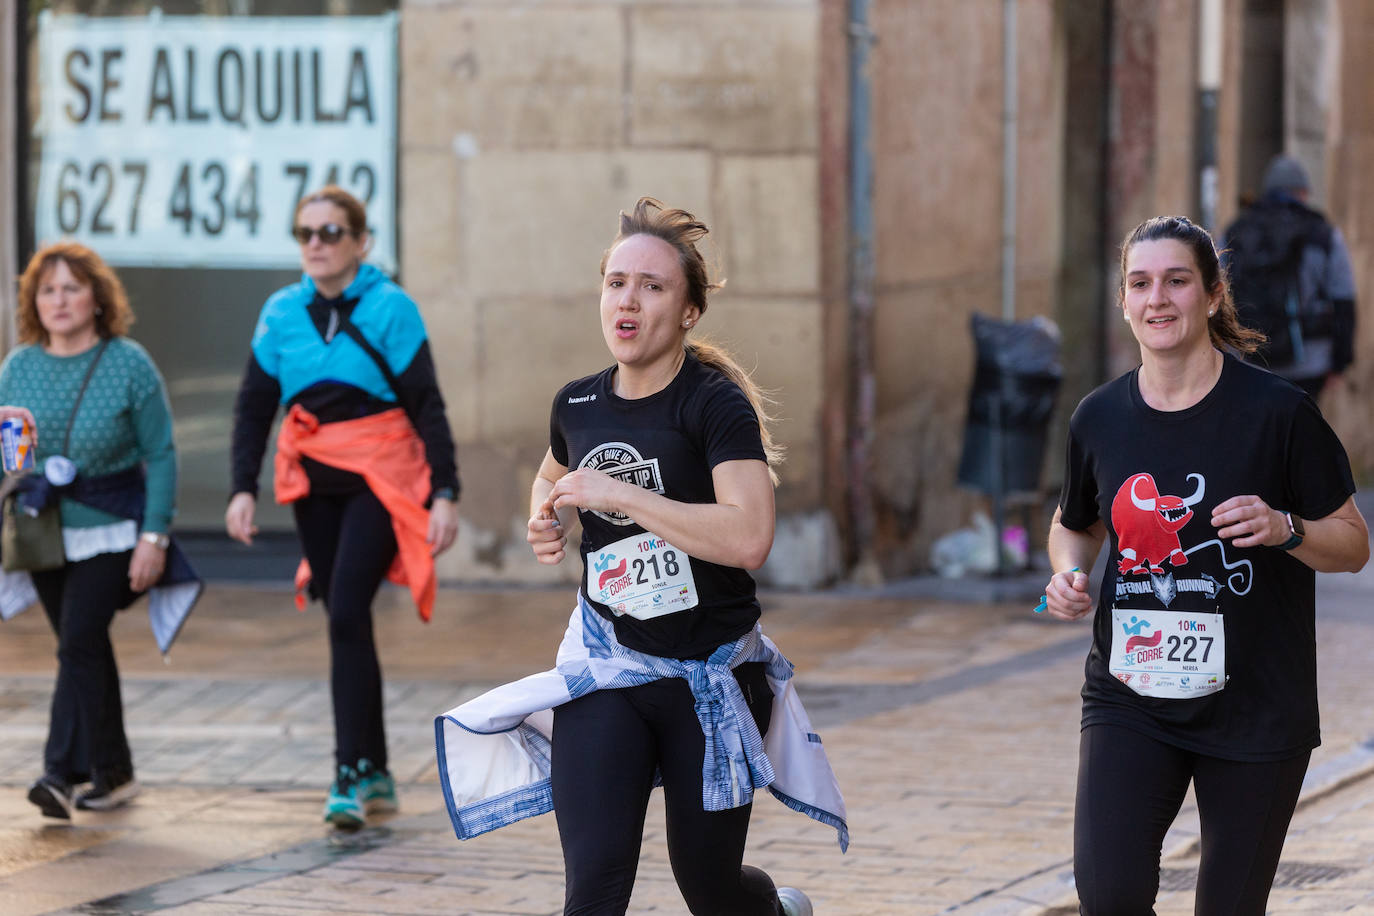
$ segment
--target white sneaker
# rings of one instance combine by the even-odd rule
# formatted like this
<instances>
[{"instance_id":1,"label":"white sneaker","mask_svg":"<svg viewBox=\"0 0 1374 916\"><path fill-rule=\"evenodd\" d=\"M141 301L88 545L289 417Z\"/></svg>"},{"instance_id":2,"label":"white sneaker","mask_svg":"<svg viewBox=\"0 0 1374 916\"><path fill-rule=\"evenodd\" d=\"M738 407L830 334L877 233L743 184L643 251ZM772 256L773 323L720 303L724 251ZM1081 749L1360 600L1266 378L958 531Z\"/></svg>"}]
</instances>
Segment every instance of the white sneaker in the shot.
<instances>
[{"instance_id":1,"label":"white sneaker","mask_svg":"<svg viewBox=\"0 0 1374 916\"><path fill-rule=\"evenodd\" d=\"M808 896L800 890L792 887L778 887L777 894L784 916L813 916L814 912L811 902Z\"/></svg>"},{"instance_id":2,"label":"white sneaker","mask_svg":"<svg viewBox=\"0 0 1374 916\"><path fill-rule=\"evenodd\" d=\"M74 807L83 810L108 811L120 807L139 794L142 789L132 773L117 775L109 779L98 773L96 773L92 788L77 796Z\"/></svg>"}]
</instances>

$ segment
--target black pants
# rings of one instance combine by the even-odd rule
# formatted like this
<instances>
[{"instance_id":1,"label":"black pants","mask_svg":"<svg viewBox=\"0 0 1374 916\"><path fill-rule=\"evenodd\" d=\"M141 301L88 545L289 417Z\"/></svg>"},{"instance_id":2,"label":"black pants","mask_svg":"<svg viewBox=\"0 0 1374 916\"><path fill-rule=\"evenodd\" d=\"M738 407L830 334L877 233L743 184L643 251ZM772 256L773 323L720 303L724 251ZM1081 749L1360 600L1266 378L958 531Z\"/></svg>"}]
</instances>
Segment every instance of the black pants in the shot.
<instances>
[{"instance_id":1,"label":"black pants","mask_svg":"<svg viewBox=\"0 0 1374 916\"><path fill-rule=\"evenodd\" d=\"M1229 761L1185 751L1122 727L1096 724L1082 731L1075 819L1075 875L1081 910L1087 916L1129 916L1152 913L1159 882L1160 857L1164 837L1181 806L1191 779L1200 814L1201 856L1194 912L1208 916L1263 916L1289 823L1296 804L1311 752L1276 762L1253 763Z\"/></svg>"},{"instance_id":2,"label":"black pants","mask_svg":"<svg viewBox=\"0 0 1374 916\"><path fill-rule=\"evenodd\" d=\"M336 762L354 767L361 758L371 761L379 770L388 767L383 715L382 678L373 633L371 604L398 550L390 515L368 488L346 495L311 495L293 503L296 524L306 558L311 566L313 591L322 598L328 614L331 655L331 689L336 739Z\"/></svg>"},{"instance_id":3,"label":"black pants","mask_svg":"<svg viewBox=\"0 0 1374 916\"><path fill-rule=\"evenodd\" d=\"M118 607L132 600L128 577L132 551L102 554L49 571L32 573L31 578L58 642L58 673L52 701L48 736L44 753L44 771L70 784L86 782L100 772L122 783L121 776L132 776L132 758L124 727L120 679L108 630Z\"/></svg>"},{"instance_id":4,"label":"black pants","mask_svg":"<svg viewBox=\"0 0 1374 916\"><path fill-rule=\"evenodd\" d=\"M702 806L704 739L688 683L680 678L668 678L633 687L597 691L555 709L552 749L552 791L566 871L565 916L600 916L627 912L636 873L647 806L656 768L661 774L665 798L668 851L675 879L691 913L700 916L774 916L780 912L773 883L763 871L742 866L751 805L709 813ZM762 663L747 663L734 670L761 735L768 729L772 699Z\"/></svg>"}]
</instances>

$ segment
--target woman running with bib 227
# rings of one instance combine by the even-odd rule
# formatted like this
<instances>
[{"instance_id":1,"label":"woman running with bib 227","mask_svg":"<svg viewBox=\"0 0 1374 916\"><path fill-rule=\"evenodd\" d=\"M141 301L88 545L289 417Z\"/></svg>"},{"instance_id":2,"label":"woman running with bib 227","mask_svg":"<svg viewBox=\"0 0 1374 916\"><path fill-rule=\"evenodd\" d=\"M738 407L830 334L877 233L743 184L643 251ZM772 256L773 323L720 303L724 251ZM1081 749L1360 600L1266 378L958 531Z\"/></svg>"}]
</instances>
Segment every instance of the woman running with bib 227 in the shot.
<instances>
[{"instance_id":1,"label":"woman running with bib 227","mask_svg":"<svg viewBox=\"0 0 1374 916\"><path fill-rule=\"evenodd\" d=\"M1315 640L1315 572L1359 571L1369 558L1368 530L1352 499L1355 490L1345 450L1310 398L1294 385L1237 357L1254 351L1264 337L1240 324L1210 235L1183 217L1160 217L1144 222L1128 236L1122 248L1120 308L1140 346L1141 366L1087 395L1071 418L1063 492L1049 535L1049 557L1056 571L1046 587L1047 611L1069 621L1096 610L1085 679L1075 824L1075 876L1082 912L1088 916L1153 914L1163 839L1192 782L1202 825L1196 913L1253 916L1263 913L1311 751L1319 743ZM1111 540L1100 598L1088 593L1088 574L1105 537Z\"/></svg>"}]
</instances>

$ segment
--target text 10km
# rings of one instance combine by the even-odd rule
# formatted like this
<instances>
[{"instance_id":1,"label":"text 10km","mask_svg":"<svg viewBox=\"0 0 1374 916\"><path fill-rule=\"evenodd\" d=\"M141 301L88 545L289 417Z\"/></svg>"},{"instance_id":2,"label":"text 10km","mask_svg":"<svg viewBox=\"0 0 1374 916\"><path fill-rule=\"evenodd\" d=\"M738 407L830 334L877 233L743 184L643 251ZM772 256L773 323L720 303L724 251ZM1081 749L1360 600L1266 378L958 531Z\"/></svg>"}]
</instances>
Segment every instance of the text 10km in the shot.
<instances>
[{"instance_id":1,"label":"text 10km","mask_svg":"<svg viewBox=\"0 0 1374 916\"><path fill-rule=\"evenodd\" d=\"M1179 620L1177 623L1177 628L1182 631L1199 632L1205 632L1207 628L1204 623L1194 620Z\"/></svg>"},{"instance_id":2,"label":"text 10km","mask_svg":"<svg viewBox=\"0 0 1374 916\"><path fill-rule=\"evenodd\" d=\"M170 188L148 188L149 163L145 160L128 160L118 163L98 159L86 166L67 159L59 169L54 205L57 227L65 234L88 233L93 236L138 235L145 195L159 203L166 200L166 222L180 225L183 236L196 232L217 237L239 222L248 236L257 236L263 215L261 199L280 205L280 196L263 193L260 186L261 165L257 162L235 163L231 166L221 161L182 162L175 166ZM309 162L282 162L280 178L290 183L295 194L280 214L282 235L290 233L296 201L317 185L339 184L357 195L365 205L371 203L377 189L377 170L366 161L346 165L335 162L317 170Z\"/></svg>"}]
</instances>

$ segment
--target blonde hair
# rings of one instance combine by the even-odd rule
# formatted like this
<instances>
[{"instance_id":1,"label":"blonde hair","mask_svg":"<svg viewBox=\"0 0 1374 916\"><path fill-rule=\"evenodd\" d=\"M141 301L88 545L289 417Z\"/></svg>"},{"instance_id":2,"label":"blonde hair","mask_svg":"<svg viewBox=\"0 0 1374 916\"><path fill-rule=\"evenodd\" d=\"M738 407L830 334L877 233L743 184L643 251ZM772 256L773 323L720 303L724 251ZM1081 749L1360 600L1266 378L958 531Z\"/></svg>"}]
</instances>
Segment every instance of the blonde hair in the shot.
<instances>
[{"instance_id":1,"label":"blonde hair","mask_svg":"<svg viewBox=\"0 0 1374 916\"><path fill-rule=\"evenodd\" d=\"M660 239L675 249L686 280L688 301L703 315L707 308L707 293L724 287L724 281L711 281L706 263L696 244L710 232L706 225L685 210L667 208L653 197L641 197L631 212L620 212L618 233L602 257L600 269L603 278L610 254L619 243L634 235L647 235ZM720 372L738 386L748 399L758 421L761 439L771 480L776 486L778 478L775 468L783 461L784 447L773 439L770 426L775 421L768 408L775 403L741 366L725 348L704 339L684 342L685 351L703 364Z\"/></svg>"},{"instance_id":2,"label":"blonde hair","mask_svg":"<svg viewBox=\"0 0 1374 916\"><path fill-rule=\"evenodd\" d=\"M360 236L368 231L366 206L356 197L337 185L328 185L305 195L298 201L294 214L294 219L299 219L301 211L309 204L320 202L331 203L344 211L348 229L356 236Z\"/></svg>"}]
</instances>

